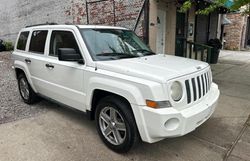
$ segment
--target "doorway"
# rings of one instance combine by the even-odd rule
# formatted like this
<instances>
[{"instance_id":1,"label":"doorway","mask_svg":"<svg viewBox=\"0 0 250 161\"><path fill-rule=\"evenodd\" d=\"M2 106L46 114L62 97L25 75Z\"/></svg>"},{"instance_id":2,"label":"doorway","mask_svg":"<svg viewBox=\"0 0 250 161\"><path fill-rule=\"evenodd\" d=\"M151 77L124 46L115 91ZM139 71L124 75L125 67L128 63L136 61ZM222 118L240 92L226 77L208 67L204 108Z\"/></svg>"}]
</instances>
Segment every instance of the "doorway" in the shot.
<instances>
[{"instance_id":1,"label":"doorway","mask_svg":"<svg viewBox=\"0 0 250 161\"><path fill-rule=\"evenodd\" d=\"M159 8L157 12L157 37L156 48L156 52L159 54L164 54L165 52L165 45L166 29L166 10Z\"/></svg>"},{"instance_id":2,"label":"doorway","mask_svg":"<svg viewBox=\"0 0 250 161\"><path fill-rule=\"evenodd\" d=\"M195 42L202 44L207 44L209 37L209 18L210 20L209 16L205 15L197 15L196 18L196 28L195 26L196 31L195 38Z\"/></svg>"}]
</instances>

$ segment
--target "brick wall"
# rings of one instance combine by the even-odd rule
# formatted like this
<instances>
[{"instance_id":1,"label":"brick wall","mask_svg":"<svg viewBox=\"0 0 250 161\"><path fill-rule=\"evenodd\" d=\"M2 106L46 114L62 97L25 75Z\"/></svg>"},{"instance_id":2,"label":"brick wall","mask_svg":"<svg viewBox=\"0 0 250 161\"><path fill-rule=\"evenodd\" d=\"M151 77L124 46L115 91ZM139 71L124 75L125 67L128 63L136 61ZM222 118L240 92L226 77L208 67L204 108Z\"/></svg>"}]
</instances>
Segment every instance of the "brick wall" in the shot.
<instances>
[{"instance_id":1,"label":"brick wall","mask_svg":"<svg viewBox=\"0 0 250 161\"><path fill-rule=\"evenodd\" d=\"M9 40L14 42L18 33L20 29L28 25L50 22L55 22L59 24L71 23L76 24L87 24L86 0L44 0L40 1L28 0L1 0L0 7L0 39ZM115 0L115 5L113 5L114 0L110 0L97 3L92 3L88 5L89 10L88 11L90 24L95 24L114 25L114 21L116 22L116 26L120 26L130 28L128 29L133 29L140 11L142 7L144 0ZM137 34L142 37L143 35L143 25L144 17L142 16L139 24L136 30ZM92 2L96 0L88 0L88 2ZM114 17L114 9L115 11L115 20Z\"/></svg>"},{"instance_id":2,"label":"brick wall","mask_svg":"<svg viewBox=\"0 0 250 161\"><path fill-rule=\"evenodd\" d=\"M246 28L247 20L246 16L243 16L239 13L234 13L230 14L227 14L227 18L233 23L225 26L225 30L223 31L227 34L226 35L224 38L226 41L224 48L226 49L233 50L239 50L243 48L244 48L244 43L246 35Z\"/></svg>"}]
</instances>

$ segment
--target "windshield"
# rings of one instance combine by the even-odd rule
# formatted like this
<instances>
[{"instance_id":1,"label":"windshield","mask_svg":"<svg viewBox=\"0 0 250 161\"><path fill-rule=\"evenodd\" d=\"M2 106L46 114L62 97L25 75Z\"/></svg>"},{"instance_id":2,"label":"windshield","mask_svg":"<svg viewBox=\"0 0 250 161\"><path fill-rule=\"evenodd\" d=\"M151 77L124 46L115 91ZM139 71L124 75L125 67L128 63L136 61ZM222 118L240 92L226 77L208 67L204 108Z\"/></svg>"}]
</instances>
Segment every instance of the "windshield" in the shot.
<instances>
[{"instance_id":1,"label":"windshield","mask_svg":"<svg viewBox=\"0 0 250 161\"><path fill-rule=\"evenodd\" d=\"M153 55L154 53L141 41L139 37L136 36L134 32L128 30L114 29L80 29L81 33L90 53L93 59L97 61L106 60L114 60L128 58L140 57L148 55Z\"/></svg>"}]
</instances>

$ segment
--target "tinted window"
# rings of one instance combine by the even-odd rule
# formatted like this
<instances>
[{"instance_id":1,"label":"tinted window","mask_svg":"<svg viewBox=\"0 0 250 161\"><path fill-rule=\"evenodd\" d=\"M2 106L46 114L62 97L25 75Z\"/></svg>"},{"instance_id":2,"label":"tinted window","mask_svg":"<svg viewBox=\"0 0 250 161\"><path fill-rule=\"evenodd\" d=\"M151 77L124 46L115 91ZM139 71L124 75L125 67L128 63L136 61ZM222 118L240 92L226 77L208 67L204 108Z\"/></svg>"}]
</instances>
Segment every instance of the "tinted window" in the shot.
<instances>
[{"instance_id":1,"label":"tinted window","mask_svg":"<svg viewBox=\"0 0 250 161\"><path fill-rule=\"evenodd\" d=\"M57 56L58 54L58 49L61 48L71 48L75 49L77 53L80 53L79 48L76 41L74 36L72 32L68 31L53 31L51 36L50 47L50 51L49 55L53 56Z\"/></svg>"},{"instance_id":2,"label":"tinted window","mask_svg":"<svg viewBox=\"0 0 250 161\"><path fill-rule=\"evenodd\" d=\"M46 39L48 31L34 31L32 34L30 46L29 51L37 53L39 53L43 54L44 52Z\"/></svg>"},{"instance_id":3,"label":"tinted window","mask_svg":"<svg viewBox=\"0 0 250 161\"><path fill-rule=\"evenodd\" d=\"M27 41L29 34L29 32L22 32L19 37L19 39L17 45L17 49L21 50L25 50Z\"/></svg>"}]
</instances>

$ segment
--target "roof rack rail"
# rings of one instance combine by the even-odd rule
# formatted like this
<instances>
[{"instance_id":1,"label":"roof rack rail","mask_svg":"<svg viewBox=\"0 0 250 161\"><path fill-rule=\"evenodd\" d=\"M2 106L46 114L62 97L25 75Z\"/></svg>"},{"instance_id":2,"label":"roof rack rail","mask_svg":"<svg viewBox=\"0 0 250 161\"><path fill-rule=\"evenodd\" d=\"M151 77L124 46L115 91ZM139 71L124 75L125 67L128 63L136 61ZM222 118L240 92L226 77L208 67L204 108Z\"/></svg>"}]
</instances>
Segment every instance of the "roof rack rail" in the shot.
<instances>
[{"instance_id":1,"label":"roof rack rail","mask_svg":"<svg viewBox=\"0 0 250 161\"><path fill-rule=\"evenodd\" d=\"M24 28L26 28L38 26L47 25L59 25L56 23L52 23L46 22L48 23L39 24L29 25Z\"/></svg>"}]
</instances>

